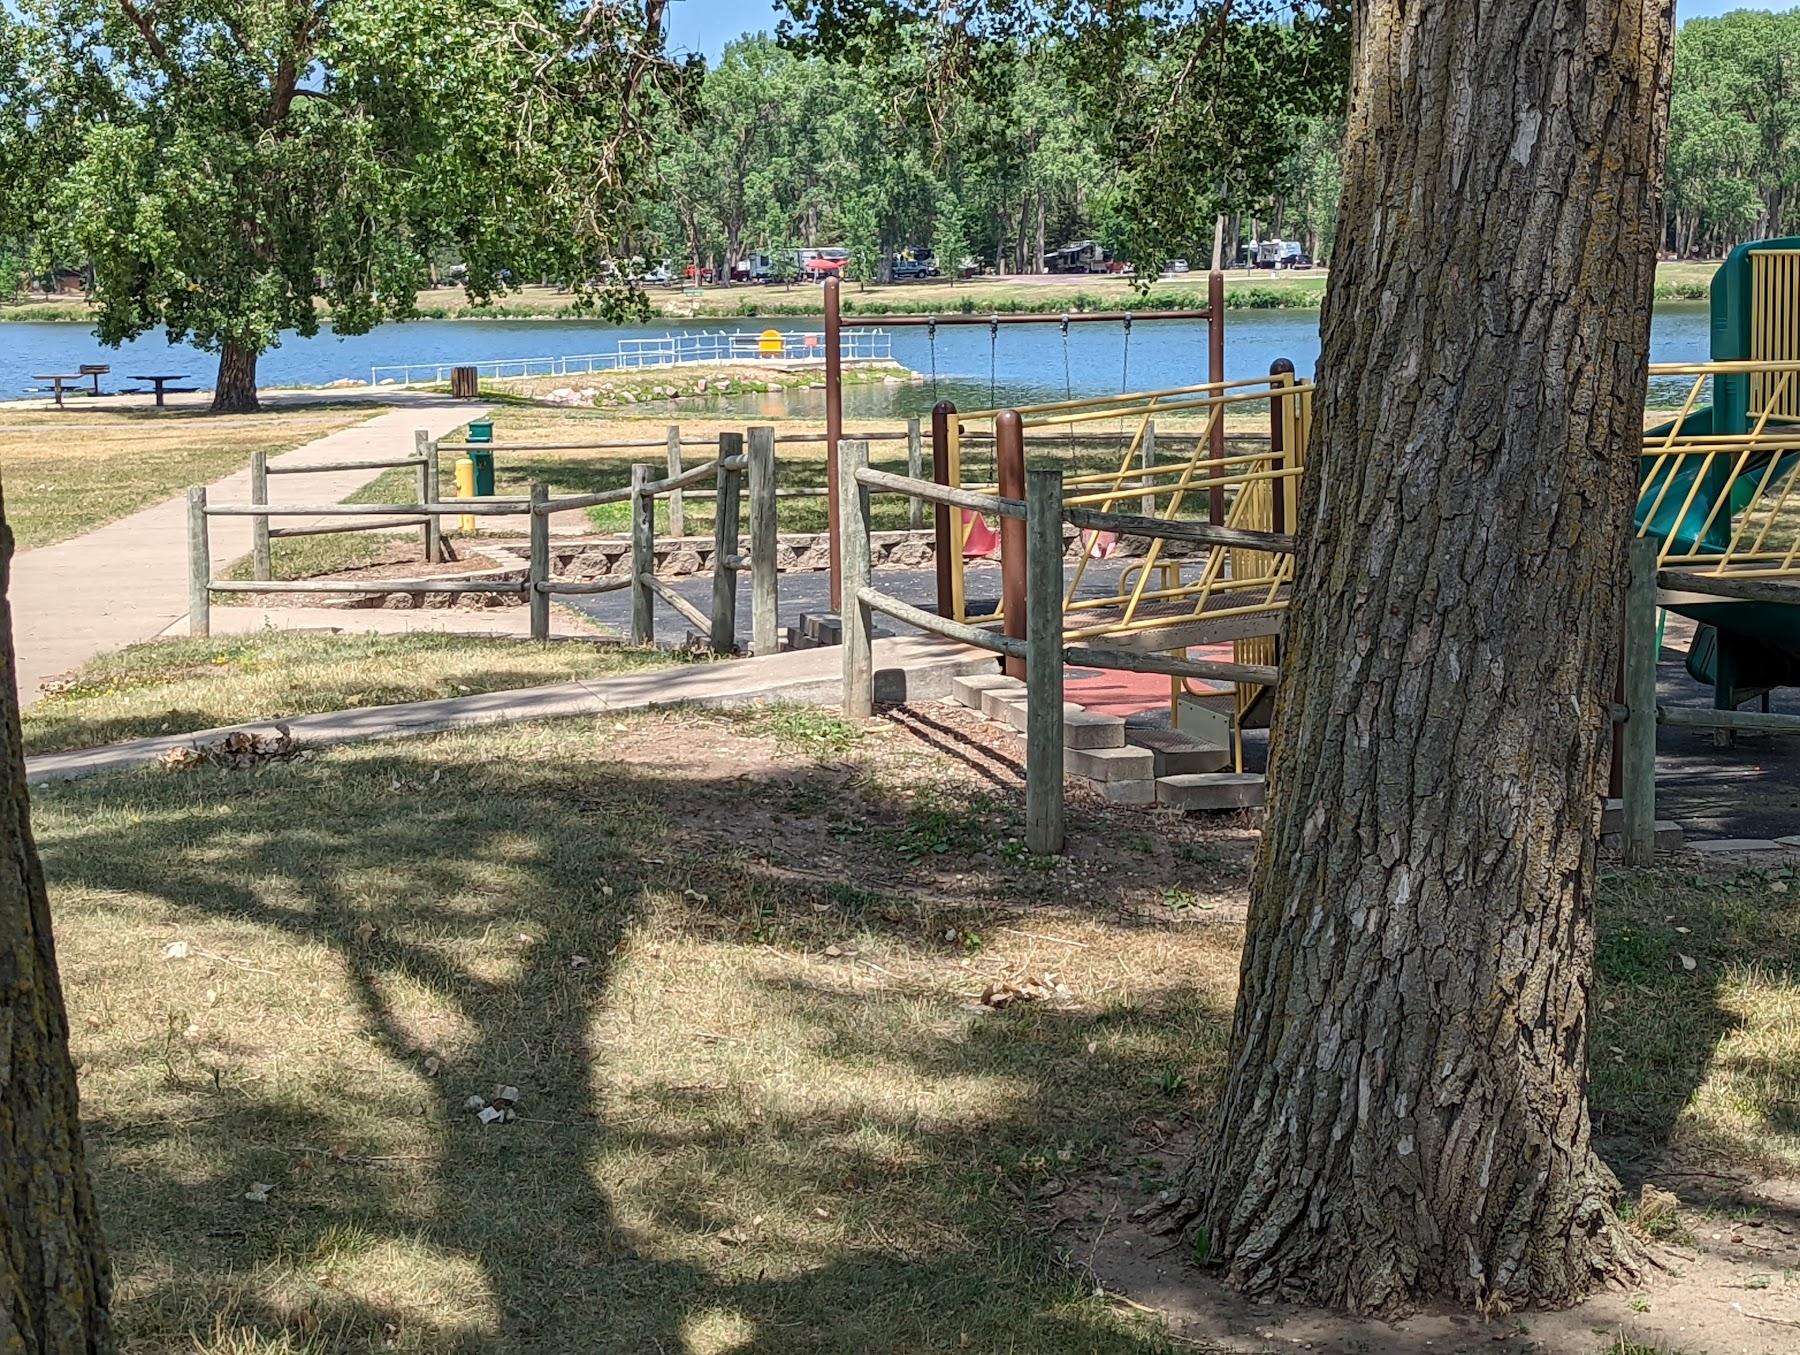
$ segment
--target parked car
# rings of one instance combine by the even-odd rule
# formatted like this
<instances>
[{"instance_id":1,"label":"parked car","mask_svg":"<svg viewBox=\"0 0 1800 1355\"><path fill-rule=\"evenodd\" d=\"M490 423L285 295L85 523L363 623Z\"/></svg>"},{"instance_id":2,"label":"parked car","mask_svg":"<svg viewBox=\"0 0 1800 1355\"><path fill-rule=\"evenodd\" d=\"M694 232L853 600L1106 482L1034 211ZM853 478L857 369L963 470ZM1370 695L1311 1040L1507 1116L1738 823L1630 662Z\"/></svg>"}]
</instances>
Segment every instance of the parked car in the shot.
<instances>
[{"instance_id":1,"label":"parked car","mask_svg":"<svg viewBox=\"0 0 1800 1355\"><path fill-rule=\"evenodd\" d=\"M1105 249L1099 242L1089 240L1075 242L1055 251L1046 261L1047 270L1052 273L1102 273L1110 271Z\"/></svg>"},{"instance_id":2,"label":"parked car","mask_svg":"<svg viewBox=\"0 0 1800 1355\"><path fill-rule=\"evenodd\" d=\"M1190 272L1190 265L1188 260L1184 258L1177 258L1167 261L1164 270L1165 274L1185 274Z\"/></svg>"},{"instance_id":3,"label":"parked car","mask_svg":"<svg viewBox=\"0 0 1800 1355\"><path fill-rule=\"evenodd\" d=\"M894 255L891 262L891 276L894 281L913 280L938 276L939 270L932 251L928 249L913 249L902 251Z\"/></svg>"}]
</instances>

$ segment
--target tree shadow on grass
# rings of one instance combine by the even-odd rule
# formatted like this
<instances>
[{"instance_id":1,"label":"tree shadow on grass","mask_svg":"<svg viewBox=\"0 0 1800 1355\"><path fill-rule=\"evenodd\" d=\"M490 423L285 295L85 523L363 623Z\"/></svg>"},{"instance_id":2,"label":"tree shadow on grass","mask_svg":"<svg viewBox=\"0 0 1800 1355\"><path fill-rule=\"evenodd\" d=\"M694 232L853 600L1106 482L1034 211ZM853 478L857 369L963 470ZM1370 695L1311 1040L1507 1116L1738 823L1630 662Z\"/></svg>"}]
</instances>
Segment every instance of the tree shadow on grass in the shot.
<instances>
[{"instance_id":1,"label":"tree shadow on grass","mask_svg":"<svg viewBox=\"0 0 1800 1355\"><path fill-rule=\"evenodd\" d=\"M678 857L671 819L695 794L744 794L731 766L701 785L608 761L591 727L568 725L337 752L316 762L246 774L123 777L40 792L38 817L76 1022L82 1022L91 1156L121 1273L124 1324L140 1348L530 1350L907 1350L973 1348L1145 1351L1158 1343L1077 1297L1011 1186L1053 1173L1057 1143L1107 1140L1167 1068L1177 1023L1209 1022L1222 1042L1229 1016L1190 992L1153 995L1124 1008L943 1019L944 994L909 987L865 995L814 987L779 972L785 951L762 951L777 971L739 994L747 1020L783 1021L795 1058L711 1071L696 1042L733 1057L733 1031L693 1032L676 994L648 994L618 968L642 946L693 945L730 930L728 901L697 910L700 939L643 925L701 875ZM520 1088L519 1122L483 1128L462 1102L505 1083ZM830 896L770 880L805 917ZM1075 1067L1109 1094L1067 1095ZM662 1051L640 1068L623 1055L656 1038ZM836 1069L853 1070L858 1086L831 1091ZM190 945L187 959L159 958L174 939ZM271 1183L266 1202L243 1198L255 1182Z\"/></svg>"}]
</instances>

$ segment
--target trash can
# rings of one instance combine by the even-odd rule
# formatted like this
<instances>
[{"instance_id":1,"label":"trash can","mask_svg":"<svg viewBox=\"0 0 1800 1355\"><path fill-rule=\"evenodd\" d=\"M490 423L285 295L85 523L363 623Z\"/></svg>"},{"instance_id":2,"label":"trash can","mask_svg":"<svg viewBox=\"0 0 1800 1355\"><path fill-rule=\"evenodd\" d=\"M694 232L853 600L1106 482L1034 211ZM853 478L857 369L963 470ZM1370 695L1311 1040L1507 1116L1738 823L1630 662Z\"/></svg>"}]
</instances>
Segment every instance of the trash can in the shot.
<instances>
[{"instance_id":1,"label":"trash can","mask_svg":"<svg viewBox=\"0 0 1800 1355\"><path fill-rule=\"evenodd\" d=\"M478 369L473 366L453 366L451 370L451 394L453 398L468 399L476 399L480 398Z\"/></svg>"},{"instance_id":2,"label":"trash can","mask_svg":"<svg viewBox=\"0 0 1800 1355\"><path fill-rule=\"evenodd\" d=\"M478 448L470 447L467 453L474 466L474 492L476 497L490 497L494 495L495 485L494 454L492 448Z\"/></svg>"},{"instance_id":3,"label":"trash can","mask_svg":"<svg viewBox=\"0 0 1800 1355\"><path fill-rule=\"evenodd\" d=\"M493 422L492 417L470 420L467 425L468 433L467 441L471 443L491 443L493 439Z\"/></svg>"}]
</instances>

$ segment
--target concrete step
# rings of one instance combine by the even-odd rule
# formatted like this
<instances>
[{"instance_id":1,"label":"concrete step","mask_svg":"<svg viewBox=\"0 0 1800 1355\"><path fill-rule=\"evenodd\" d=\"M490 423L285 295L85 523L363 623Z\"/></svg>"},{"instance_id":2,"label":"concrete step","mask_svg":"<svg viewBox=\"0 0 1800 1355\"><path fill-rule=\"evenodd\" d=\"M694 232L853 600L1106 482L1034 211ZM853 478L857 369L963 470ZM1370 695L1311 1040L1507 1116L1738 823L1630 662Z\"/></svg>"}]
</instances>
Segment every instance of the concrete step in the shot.
<instances>
[{"instance_id":1,"label":"concrete step","mask_svg":"<svg viewBox=\"0 0 1800 1355\"><path fill-rule=\"evenodd\" d=\"M1087 750L1124 747L1127 742L1126 722L1123 718L1096 713L1076 707L1073 713L1066 713L1064 724L1064 744L1067 749Z\"/></svg>"},{"instance_id":2,"label":"concrete step","mask_svg":"<svg viewBox=\"0 0 1800 1355\"><path fill-rule=\"evenodd\" d=\"M1157 781L1148 777L1110 781L1095 783L1103 798L1110 802L1134 805L1151 805L1157 803Z\"/></svg>"},{"instance_id":3,"label":"concrete step","mask_svg":"<svg viewBox=\"0 0 1800 1355\"><path fill-rule=\"evenodd\" d=\"M1154 756L1148 749L1124 746L1087 749L1065 749L1064 766L1066 774L1083 777L1098 782L1153 780Z\"/></svg>"},{"instance_id":4,"label":"concrete step","mask_svg":"<svg viewBox=\"0 0 1800 1355\"><path fill-rule=\"evenodd\" d=\"M1157 803L1189 811L1217 811L1259 807L1264 803L1265 779L1261 774L1216 772L1212 773L1174 775L1156 779Z\"/></svg>"},{"instance_id":5,"label":"concrete step","mask_svg":"<svg viewBox=\"0 0 1800 1355\"><path fill-rule=\"evenodd\" d=\"M965 707L978 711L982 710L984 692L989 690L1004 689L1010 692L1022 689L1022 684L1016 679L1005 676L997 672L964 675L954 680L952 684L952 699Z\"/></svg>"},{"instance_id":6,"label":"concrete step","mask_svg":"<svg viewBox=\"0 0 1800 1355\"><path fill-rule=\"evenodd\" d=\"M1004 724L1007 719L1007 710L1010 703L1024 700L1025 684L1019 679L1006 677L999 683L983 687L980 697L980 708L983 716Z\"/></svg>"},{"instance_id":7,"label":"concrete step","mask_svg":"<svg viewBox=\"0 0 1800 1355\"><path fill-rule=\"evenodd\" d=\"M1670 852L1682 850L1685 835L1679 823L1669 820L1656 820L1654 824L1654 850L1660 852ZM1601 841L1602 850L1611 853L1623 852L1622 816L1621 812L1620 821L1620 831L1603 830ZM1695 844L1697 848L1702 844Z\"/></svg>"},{"instance_id":8,"label":"concrete step","mask_svg":"<svg viewBox=\"0 0 1800 1355\"><path fill-rule=\"evenodd\" d=\"M1154 774L1158 777L1216 772L1230 764L1230 749L1177 730L1141 728L1128 730L1125 737L1128 744L1149 749L1154 757Z\"/></svg>"}]
</instances>

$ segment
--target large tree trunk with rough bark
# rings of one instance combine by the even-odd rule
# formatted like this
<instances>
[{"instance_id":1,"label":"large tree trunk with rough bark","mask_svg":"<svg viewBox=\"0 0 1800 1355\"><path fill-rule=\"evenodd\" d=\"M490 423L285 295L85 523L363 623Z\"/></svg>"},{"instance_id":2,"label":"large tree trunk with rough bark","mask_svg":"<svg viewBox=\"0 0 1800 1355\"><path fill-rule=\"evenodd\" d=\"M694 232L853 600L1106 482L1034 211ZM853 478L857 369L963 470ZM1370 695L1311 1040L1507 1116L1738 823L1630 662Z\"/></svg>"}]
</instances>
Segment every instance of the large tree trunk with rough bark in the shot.
<instances>
[{"instance_id":1,"label":"large tree trunk with rough bark","mask_svg":"<svg viewBox=\"0 0 1800 1355\"><path fill-rule=\"evenodd\" d=\"M1267 823L1254 875L1241 985L1217 1126L1184 1191L1198 1244L1240 1289L1386 1314L1435 1296L1493 1310L1564 1301L1637 1272L1643 1257L1612 1212L1617 1183L1592 1150L1587 1104L1594 874L1627 532L1635 490L1662 177L1671 15L1657 0L1359 0L1341 208L1326 310L1298 571L1277 702Z\"/></svg>"},{"instance_id":2,"label":"large tree trunk with rough bark","mask_svg":"<svg viewBox=\"0 0 1800 1355\"><path fill-rule=\"evenodd\" d=\"M0 802L0 1350L28 1355L88 1355L113 1349L110 1273L83 1151L75 1076L68 1048L68 1025L56 966L44 877L30 831L10 611L5 599L14 542L0 505L0 657L6 668L0 683L0 739L6 783Z\"/></svg>"},{"instance_id":3,"label":"large tree trunk with rough bark","mask_svg":"<svg viewBox=\"0 0 1800 1355\"><path fill-rule=\"evenodd\" d=\"M256 412L259 408L256 372L259 352L252 346L227 341L221 349L215 390L211 410L216 413Z\"/></svg>"}]
</instances>

